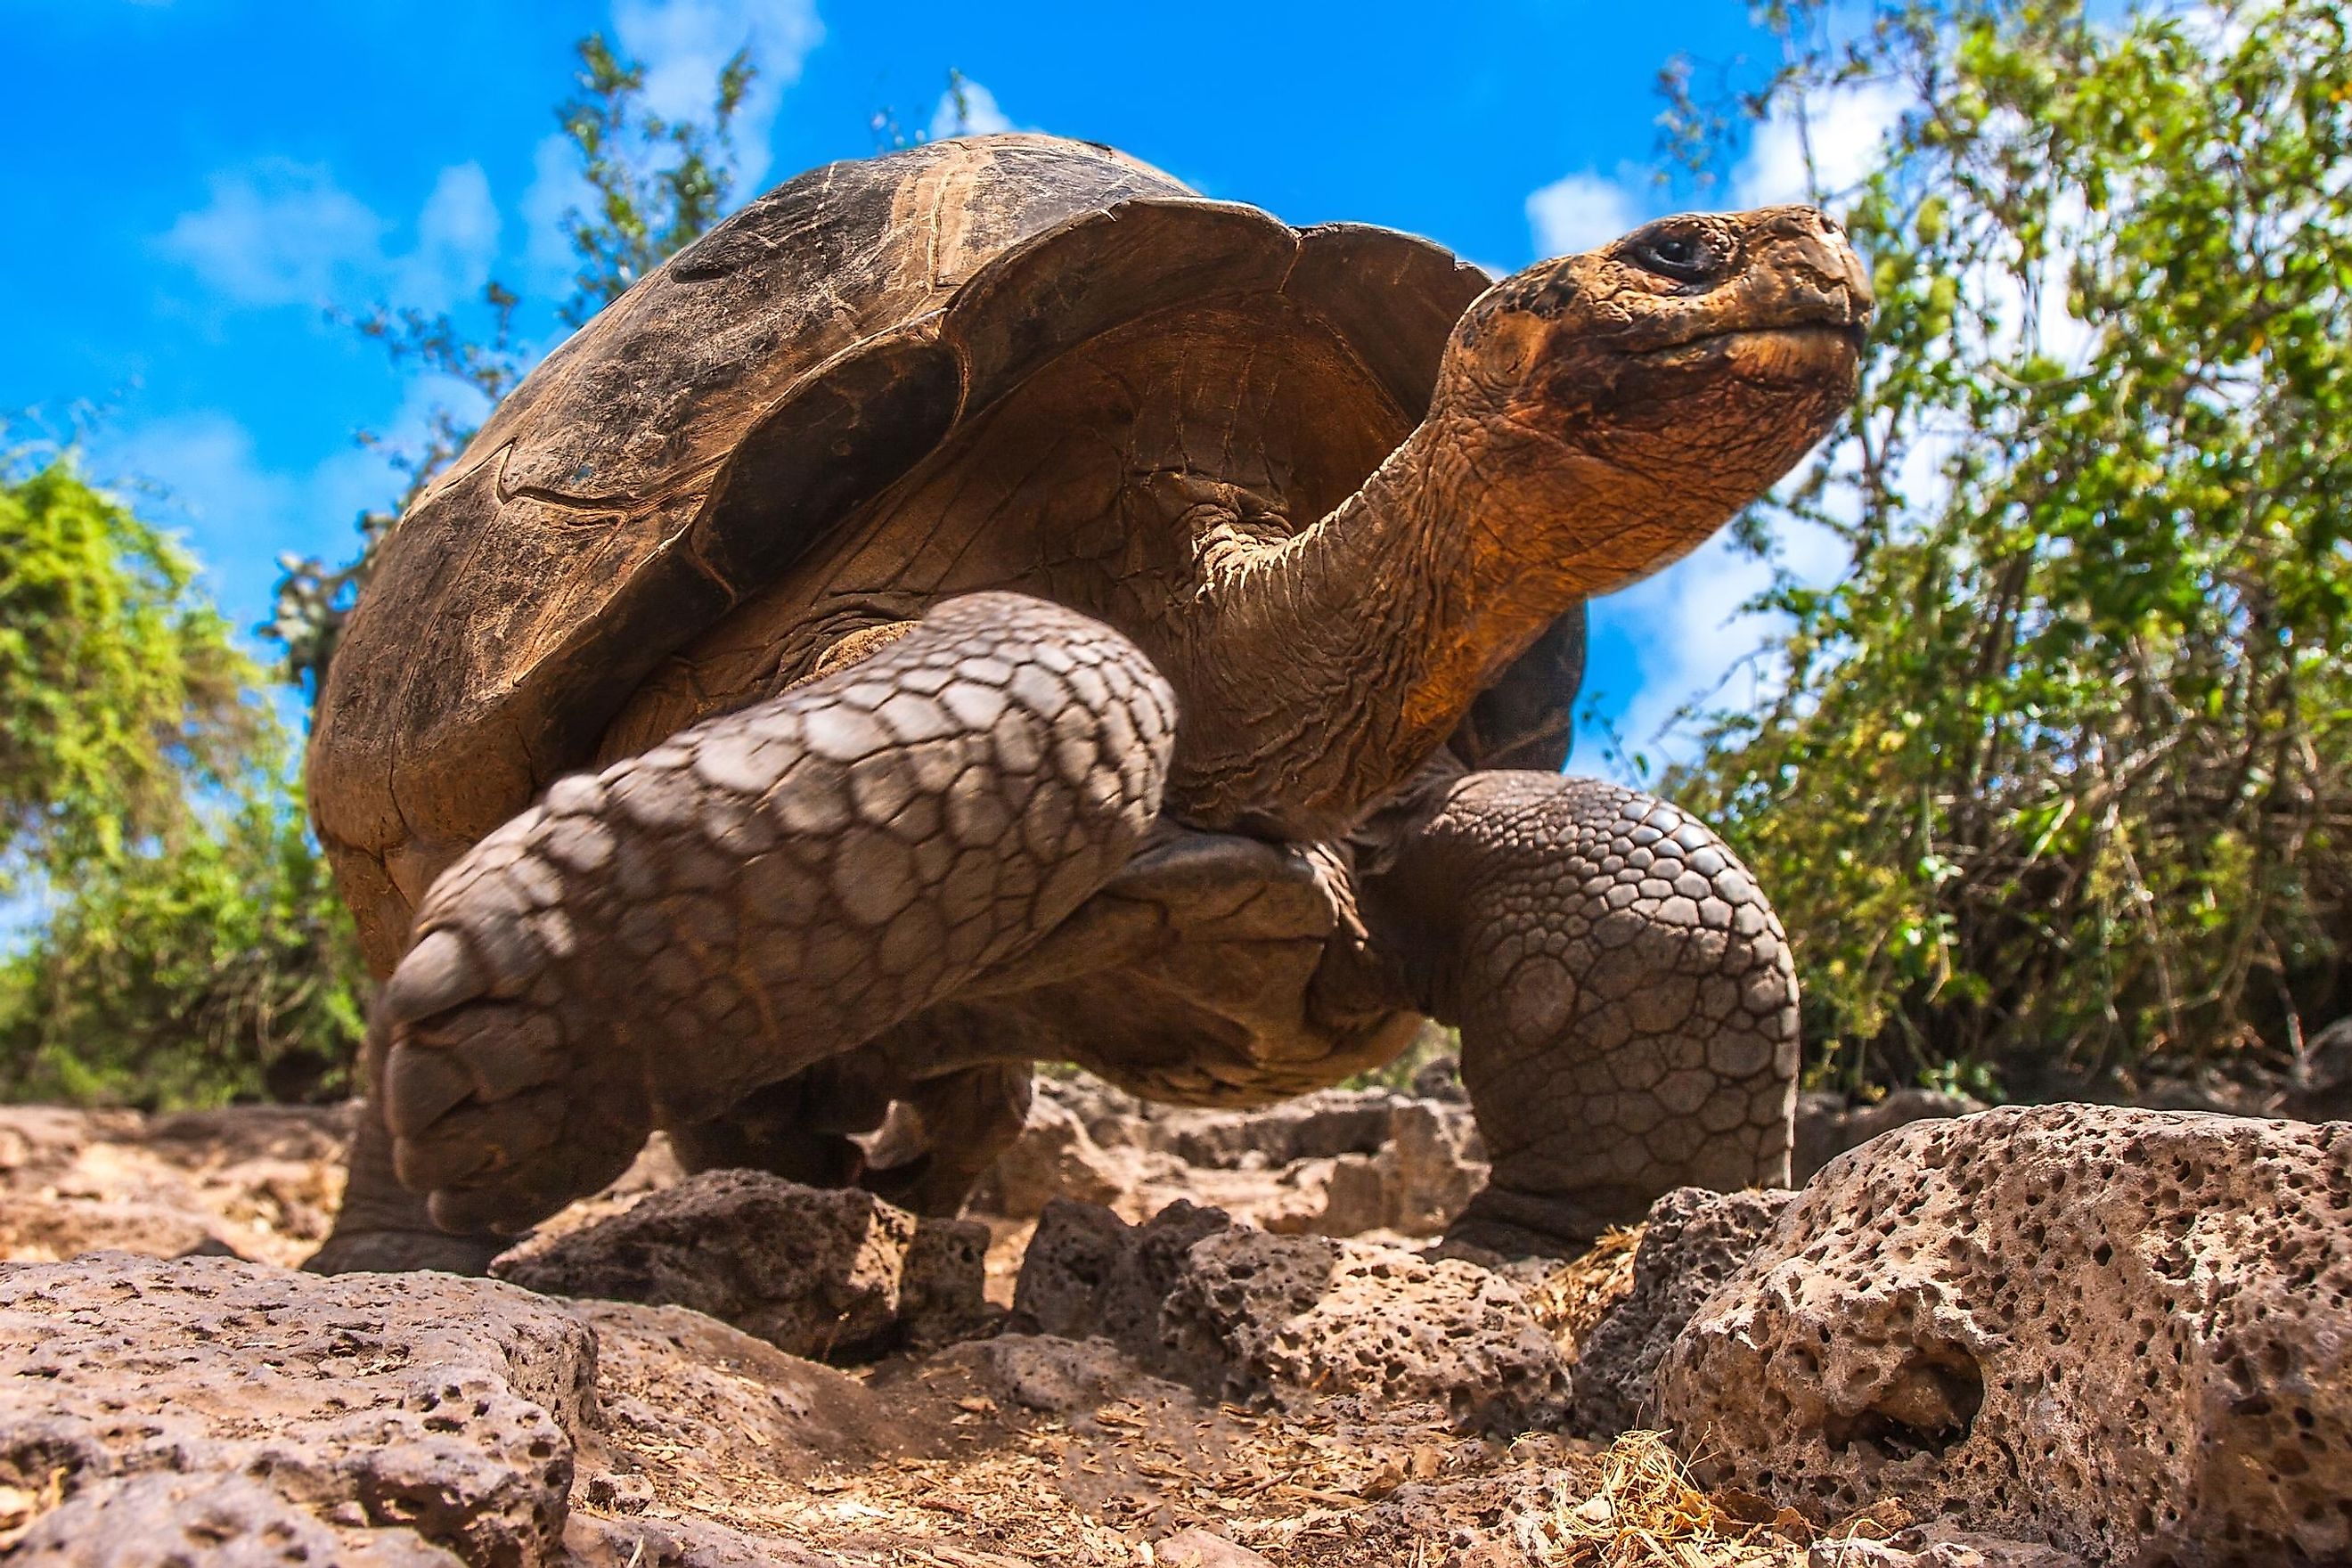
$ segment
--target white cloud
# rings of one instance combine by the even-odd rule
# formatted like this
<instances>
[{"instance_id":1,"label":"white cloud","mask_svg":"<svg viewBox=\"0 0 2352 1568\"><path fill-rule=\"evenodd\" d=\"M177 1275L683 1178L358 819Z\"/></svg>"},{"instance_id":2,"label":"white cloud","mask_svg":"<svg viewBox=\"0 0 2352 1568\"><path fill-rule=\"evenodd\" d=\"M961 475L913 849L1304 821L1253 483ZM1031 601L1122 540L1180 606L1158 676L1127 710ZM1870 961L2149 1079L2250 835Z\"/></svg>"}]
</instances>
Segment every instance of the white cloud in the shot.
<instances>
[{"instance_id":1,"label":"white cloud","mask_svg":"<svg viewBox=\"0 0 2352 1568\"><path fill-rule=\"evenodd\" d=\"M587 209L594 195L580 171L572 143L562 134L549 134L534 147L533 177L520 203L527 237L526 258L537 283L544 292L556 294L578 261L562 226L568 213Z\"/></svg>"},{"instance_id":2,"label":"white cloud","mask_svg":"<svg viewBox=\"0 0 2352 1568\"><path fill-rule=\"evenodd\" d=\"M238 303L257 305L318 304L348 292L354 279L380 267L386 221L335 183L326 168L270 158L243 170L213 175L209 205L181 216L160 241L164 251L191 266L211 285Z\"/></svg>"},{"instance_id":3,"label":"white cloud","mask_svg":"<svg viewBox=\"0 0 2352 1568\"><path fill-rule=\"evenodd\" d=\"M414 247L401 252L386 247L394 226L338 184L325 167L267 158L243 169L215 174L206 206L180 216L158 244L235 304L257 306L356 304L368 296L391 295L401 303L437 310L482 287L495 258L499 221L483 171L472 163L443 170L416 219Z\"/></svg>"},{"instance_id":4,"label":"white cloud","mask_svg":"<svg viewBox=\"0 0 2352 1568\"><path fill-rule=\"evenodd\" d=\"M961 135L992 134L1015 130L1013 122L1003 112L992 91L981 83L964 79L940 95L929 126L929 137L935 141Z\"/></svg>"},{"instance_id":5,"label":"white cloud","mask_svg":"<svg viewBox=\"0 0 2352 1568\"><path fill-rule=\"evenodd\" d=\"M267 471L258 462L250 433L227 413L208 410L171 416L131 428L120 437L100 443L98 458L110 476L155 498L177 521L201 524L211 555L219 553L217 543L266 537L289 508L296 485L286 476Z\"/></svg>"},{"instance_id":6,"label":"white cloud","mask_svg":"<svg viewBox=\"0 0 2352 1568\"><path fill-rule=\"evenodd\" d=\"M772 159L769 138L785 89L800 79L806 58L825 36L814 0L620 0L613 15L618 51L645 68L645 106L663 118L708 125L719 73L738 50L749 48L757 72L732 125L738 197L749 197L761 191ZM527 259L537 287L557 292L578 264L561 226L567 213L589 208L594 195L578 169L576 150L563 134L550 134L534 148L532 181L521 198Z\"/></svg>"},{"instance_id":7,"label":"white cloud","mask_svg":"<svg viewBox=\"0 0 2352 1568\"><path fill-rule=\"evenodd\" d=\"M378 425L382 446L344 446L310 468L273 466L264 458L247 427L225 410L197 410L108 428L91 442L90 468L102 481L132 494L143 514L179 532L205 569L205 586L241 631L268 615L280 553L316 554L336 563L356 552L355 524L362 511L383 508L397 498L406 481L391 458L393 451L421 449L433 408L444 405L475 419L487 413L478 392L448 378L416 374L403 381L400 404Z\"/></svg>"},{"instance_id":8,"label":"white cloud","mask_svg":"<svg viewBox=\"0 0 2352 1568\"><path fill-rule=\"evenodd\" d=\"M758 71L735 121L739 176L746 192L757 191L770 163L769 134L785 89L799 79L807 56L823 41L824 31L814 0L618 0L613 16L621 50L645 65L646 107L665 119L708 121L718 76L730 57L748 47Z\"/></svg>"},{"instance_id":9,"label":"white cloud","mask_svg":"<svg viewBox=\"0 0 2352 1568\"><path fill-rule=\"evenodd\" d=\"M1790 106L1780 107L1755 130L1747 153L1732 174L1733 205L1742 208L1814 200L1815 185L1822 195L1832 198L1858 185L1877 161L1885 137L1917 100L1906 90L1892 83L1865 82L1813 95L1801 120ZM1809 180L1806 153L1810 146L1812 178Z\"/></svg>"},{"instance_id":10,"label":"white cloud","mask_svg":"<svg viewBox=\"0 0 2352 1568\"><path fill-rule=\"evenodd\" d=\"M1525 206L1538 252L1546 257L1587 251L1615 238L1639 226L1645 215L1644 205L1624 183L1588 171L1569 175L1529 195Z\"/></svg>"},{"instance_id":11,"label":"white cloud","mask_svg":"<svg viewBox=\"0 0 2352 1568\"><path fill-rule=\"evenodd\" d=\"M1651 578L1592 604L1595 632L1622 636L1633 647L1638 683L1633 696L1616 723L1628 749L1646 753L1654 767L1665 760L1687 760L1693 749L1675 721L1682 709L1755 708L1778 693L1782 668L1775 651L1788 626L1784 616L1743 612L1741 606L1773 583L1773 564L1742 551L1726 532ZM1838 581L1849 561L1843 542L1832 530L1812 523L1783 526L1776 542L1776 562L1800 583L1819 588Z\"/></svg>"},{"instance_id":12,"label":"white cloud","mask_svg":"<svg viewBox=\"0 0 2352 1568\"><path fill-rule=\"evenodd\" d=\"M486 283L497 258L501 219L481 166L469 163L443 169L418 217L415 249L399 263L402 286L397 291L399 300L438 309L463 294L477 292Z\"/></svg>"}]
</instances>

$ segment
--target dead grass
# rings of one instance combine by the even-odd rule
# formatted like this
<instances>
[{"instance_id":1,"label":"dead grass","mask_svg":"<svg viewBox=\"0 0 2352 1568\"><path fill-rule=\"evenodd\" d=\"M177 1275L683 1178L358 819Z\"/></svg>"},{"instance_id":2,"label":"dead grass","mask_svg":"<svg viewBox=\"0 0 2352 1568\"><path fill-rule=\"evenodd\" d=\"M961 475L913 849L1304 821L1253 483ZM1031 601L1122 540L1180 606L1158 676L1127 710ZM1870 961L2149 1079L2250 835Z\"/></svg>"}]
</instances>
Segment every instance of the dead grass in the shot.
<instances>
[{"instance_id":1,"label":"dead grass","mask_svg":"<svg viewBox=\"0 0 2352 1568\"><path fill-rule=\"evenodd\" d=\"M1526 1522L1541 1538L1520 1542L1531 1559L1551 1568L1733 1568L1802 1562L1804 1549L1769 1523L1737 1518L1696 1485L1661 1432L1636 1431L1622 1434L1601 1458L1599 1488L1582 1500L1564 1500L1559 1510Z\"/></svg>"},{"instance_id":2,"label":"dead grass","mask_svg":"<svg viewBox=\"0 0 2352 1568\"><path fill-rule=\"evenodd\" d=\"M1537 1319L1551 1332L1565 1359L1573 1362L1580 1346L1606 1312L1633 1289L1634 1258L1644 1227L1607 1229L1586 1253L1556 1270L1528 1294Z\"/></svg>"}]
</instances>

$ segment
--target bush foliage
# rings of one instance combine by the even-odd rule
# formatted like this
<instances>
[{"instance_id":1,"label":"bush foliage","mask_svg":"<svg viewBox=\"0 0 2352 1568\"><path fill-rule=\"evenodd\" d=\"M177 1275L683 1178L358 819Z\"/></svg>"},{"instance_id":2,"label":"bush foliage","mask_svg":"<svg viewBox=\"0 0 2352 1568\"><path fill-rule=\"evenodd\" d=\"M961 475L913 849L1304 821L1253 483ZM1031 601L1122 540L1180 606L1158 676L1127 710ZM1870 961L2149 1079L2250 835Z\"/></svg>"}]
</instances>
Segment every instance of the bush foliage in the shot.
<instances>
[{"instance_id":1,"label":"bush foliage","mask_svg":"<svg viewBox=\"0 0 2352 1568\"><path fill-rule=\"evenodd\" d=\"M257 690L262 675L194 584L193 567L171 542L58 459L0 487L0 856L21 896L47 915L25 946L0 961L0 1096L161 1106L337 1093L361 1030L360 969L350 928L286 792L286 738Z\"/></svg>"},{"instance_id":2,"label":"bush foliage","mask_svg":"<svg viewBox=\"0 0 2352 1568\"><path fill-rule=\"evenodd\" d=\"M1825 11L1776 10L1790 65L1747 110L1787 115L1867 84L1898 87L1912 104L1845 219L1874 268L1882 316L1852 417L1804 480L1746 522L1753 540L1796 522L1835 530L1851 554L1845 579L1823 592L1786 582L1769 600L1793 618L1782 694L1762 712L1716 716L1704 756L1667 786L1717 822L1756 869L1794 935L1821 1075L1846 1082L1999 1069L2021 1088L2159 1058L2256 1057L2288 1068L2315 1026L2352 1007L2336 977L2352 908L2352 685L2339 655L2352 574L2352 53L2343 0L2269 0L2101 21L2068 0L1994 0L1884 9L1859 37L1830 41ZM1686 99L1675 130L1706 139Z\"/></svg>"},{"instance_id":3,"label":"bush foliage","mask_svg":"<svg viewBox=\"0 0 2352 1568\"><path fill-rule=\"evenodd\" d=\"M263 795L211 816L168 848L143 849L91 868L72 882L37 942L0 968L0 1098L173 1108L258 1100L306 1101L339 1098L351 1089L350 1068L363 1033L363 973L352 929L296 809Z\"/></svg>"},{"instance_id":4,"label":"bush foliage","mask_svg":"<svg viewBox=\"0 0 2352 1568\"><path fill-rule=\"evenodd\" d=\"M8 891L27 877L114 859L141 837L172 837L186 822L188 788L224 784L237 771L269 723L252 689L257 671L234 644L223 619L193 586L194 567L168 539L79 478L68 460L54 460L0 483L0 891Z\"/></svg>"}]
</instances>

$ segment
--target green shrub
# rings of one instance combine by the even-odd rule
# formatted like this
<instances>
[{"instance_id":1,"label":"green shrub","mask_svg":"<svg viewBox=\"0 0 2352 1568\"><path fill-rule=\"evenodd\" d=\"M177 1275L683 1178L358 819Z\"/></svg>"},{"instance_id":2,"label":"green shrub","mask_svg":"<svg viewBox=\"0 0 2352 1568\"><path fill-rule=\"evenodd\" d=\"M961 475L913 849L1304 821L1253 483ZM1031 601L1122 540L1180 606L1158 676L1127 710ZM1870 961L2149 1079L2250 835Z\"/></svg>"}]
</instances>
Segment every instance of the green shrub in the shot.
<instances>
[{"instance_id":1,"label":"green shrub","mask_svg":"<svg viewBox=\"0 0 2352 1568\"><path fill-rule=\"evenodd\" d=\"M350 1068L363 1031L362 972L351 923L296 811L265 797L194 825L173 844L99 864L68 889L32 946L0 966L0 1098L170 1108L257 1100L304 1101L338 1098L351 1089Z\"/></svg>"},{"instance_id":2,"label":"green shrub","mask_svg":"<svg viewBox=\"0 0 2352 1568\"><path fill-rule=\"evenodd\" d=\"M1715 819L1769 889L1795 942L1817 1074L1849 1084L1999 1069L2026 1089L2161 1058L2290 1067L2316 1026L2352 1008L2339 961L2352 917L2352 681L2341 656L2352 588L2352 46L2344 0L2275 0L2106 18L2065 0L1993 0L1894 6L1842 46L1822 41L1826 7L1779 8L1794 63L1756 106L1778 114L1870 80L1915 100L1845 219L1874 267L1881 312L1858 404L1817 468L1747 523L1752 535L1790 516L1836 531L1850 550L1849 574L1826 592L1785 584L1769 601L1793 617L1785 694L1758 713L1717 716L1705 756L1666 787Z\"/></svg>"},{"instance_id":3,"label":"green shrub","mask_svg":"<svg viewBox=\"0 0 2352 1568\"><path fill-rule=\"evenodd\" d=\"M194 567L170 541L58 458L0 484L0 887L42 918L0 964L0 1097L172 1107L255 1097L311 1099L342 1092L362 1026L362 974L352 933L287 789L287 739L257 689L262 675L194 584Z\"/></svg>"}]
</instances>

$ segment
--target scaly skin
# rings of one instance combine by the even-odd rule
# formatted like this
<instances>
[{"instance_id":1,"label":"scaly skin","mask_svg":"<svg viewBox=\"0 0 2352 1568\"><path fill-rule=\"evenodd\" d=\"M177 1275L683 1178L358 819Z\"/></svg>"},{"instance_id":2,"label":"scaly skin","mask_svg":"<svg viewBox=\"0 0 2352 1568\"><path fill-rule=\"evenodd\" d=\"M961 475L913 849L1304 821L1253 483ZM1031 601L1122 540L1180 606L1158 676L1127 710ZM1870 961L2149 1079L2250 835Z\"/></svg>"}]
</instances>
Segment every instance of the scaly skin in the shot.
<instances>
[{"instance_id":1,"label":"scaly skin","mask_svg":"<svg viewBox=\"0 0 2352 1568\"><path fill-rule=\"evenodd\" d=\"M1393 954L1427 1011L1462 1029L1464 1079L1494 1166L1490 1183L1453 1226L1449 1237L1507 1255L1564 1252L1612 1225L1633 1224L1662 1192L1686 1184L1724 1190L1787 1183L1800 1043L1792 961L1780 926L1752 879L1711 831L1673 805L1602 782L1536 773L1491 771L1461 777L1386 875L1369 880L1363 899L1376 945Z\"/></svg>"},{"instance_id":2,"label":"scaly skin","mask_svg":"<svg viewBox=\"0 0 2352 1568\"><path fill-rule=\"evenodd\" d=\"M943 604L916 629L857 666L686 731L646 755L559 784L445 873L420 908L416 942L386 986L375 1023L383 1038L379 1092L401 1183L428 1194L432 1220L449 1232L515 1231L619 1175L653 1127L707 1122L760 1087L845 1050L950 994L1053 928L1126 862L1159 808L1175 716L1165 684L1123 637L1069 610L1013 595L981 595Z\"/></svg>"}]
</instances>

